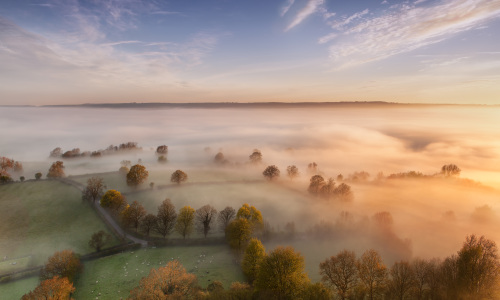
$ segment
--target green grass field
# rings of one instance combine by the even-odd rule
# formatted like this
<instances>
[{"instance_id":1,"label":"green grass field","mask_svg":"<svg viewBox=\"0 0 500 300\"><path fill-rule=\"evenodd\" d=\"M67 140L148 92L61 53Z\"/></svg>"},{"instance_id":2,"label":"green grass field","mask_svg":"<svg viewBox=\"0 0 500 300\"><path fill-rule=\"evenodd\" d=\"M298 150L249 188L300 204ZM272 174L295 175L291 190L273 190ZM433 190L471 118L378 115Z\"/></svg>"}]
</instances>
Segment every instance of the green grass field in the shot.
<instances>
[{"instance_id":1,"label":"green grass field","mask_svg":"<svg viewBox=\"0 0 500 300\"><path fill-rule=\"evenodd\" d=\"M173 259L179 260L187 271L196 275L201 286L206 288L208 284L216 280L221 281L227 289L233 281L246 281L239 266L233 262L233 256L227 246L174 247L141 249L94 260L84 264L84 271L76 285L75 299L118 299L127 297L131 289L138 285L141 278L147 276L151 268L160 268Z\"/></svg>"},{"instance_id":2,"label":"green grass field","mask_svg":"<svg viewBox=\"0 0 500 300\"><path fill-rule=\"evenodd\" d=\"M5 283L0 283L0 299L19 299L25 294L34 289L38 285L39 281L38 276L32 276L34 277L29 277Z\"/></svg>"},{"instance_id":3,"label":"green grass field","mask_svg":"<svg viewBox=\"0 0 500 300\"><path fill-rule=\"evenodd\" d=\"M32 260L28 263L21 264L31 266L43 264L50 255L57 251L69 249L81 254L89 253L93 251L87 244L93 232L108 229L88 203L82 202L80 192L74 188L56 181L39 181L10 184L0 186L0 203L2 208L0 212L0 259L7 257L7 259L32 255ZM0 263L0 273L6 273L12 270L12 265L6 265L3 269ZM112 244L116 244L117 240L113 240Z\"/></svg>"}]
</instances>

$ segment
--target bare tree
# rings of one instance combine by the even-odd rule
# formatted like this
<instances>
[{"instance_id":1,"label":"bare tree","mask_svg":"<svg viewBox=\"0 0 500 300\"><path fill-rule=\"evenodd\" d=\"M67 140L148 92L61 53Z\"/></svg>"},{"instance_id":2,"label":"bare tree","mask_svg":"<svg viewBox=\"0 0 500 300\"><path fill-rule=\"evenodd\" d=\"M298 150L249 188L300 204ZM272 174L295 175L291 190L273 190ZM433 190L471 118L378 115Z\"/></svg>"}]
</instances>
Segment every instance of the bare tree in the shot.
<instances>
[{"instance_id":1,"label":"bare tree","mask_svg":"<svg viewBox=\"0 0 500 300\"><path fill-rule=\"evenodd\" d=\"M157 217L155 215L151 214L148 214L142 218L140 225L140 230L147 236L149 236L150 232L156 228L158 221Z\"/></svg>"},{"instance_id":2,"label":"bare tree","mask_svg":"<svg viewBox=\"0 0 500 300\"><path fill-rule=\"evenodd\" d=\"M170 199L165 199L162 203L158 208L157 219L157 225L154 229L161 235L165 238L172 230L175 226L177 215L175 208Z\"/></svg>"},{"instance_id":3,"label":"bare tree","mask_svg":"<svg viewBox=\"0 0 500 300\"><path fill-rule=\"evenodd\" d=\"M344 250L336 255L331 257L320 264L320 273L322 276L322 282L335 288L339 297L343 300L348 299L349 296L358 279L357 272L355 255L353 251Z\"/></svg>"},{"instance_id":4,"label":"bare tree","mask_svg":"<svg viewBox=\"0 0 500 300\"><path fill-rule=\"evenodd\" d=\"M96 176L89 178L87 181L87 185L83 192L83 196L88 200L92 200L94 204L96 200L97 199L101 198L104 193L105 187L103 178L102 178Z\"/></svg>"},{"instance_id":5,"label":"bare tree","mask_svg":"<svg viewBox=\"0 0 500 300\"><path fill-rule=\"evenodd\" d=\"M396 299L403 300L408 298L411 293L412 288L414 287L415 279L414 273L410 265L407 261L401 261L395 263L391 268L390 272L392 280L391 279L390 286L391 291Z\"/></svg>"},{"instance_id":6,"label":"bare tree","mask_svg":"<svg viewBox=\"0 0 500 300\"><path fill-rule=\"evenodd\" d=\"M357 267L359 278L363 286L367 290L369 300L378 299L383 293L387 280L388 274L386 266L384 265L380 256L375 250L371 249L365 252L357 262Z\"/></svg>"},{"instance_id":7,"label":"bare tree","mask_svg":"<svg viewBox=\"0 0 500 300\"><path fill-rule=\"evenodd\" d=\"M208 233L210 230L212 225L215 221L217 216L217 210L213 207L209 205L205 205L198 209L195 213L195 223L198 230L204 234L205 238L207 237Z\"/></svg>"},{"instance_id":8,"label":"bare tree","mask_svg":"<svg viewBox=\"0 0 500 300\"><path fill-rule=\"evenodd\" d=\"M415 295L418 300L426 299L425 295L428 293L429 287L429 281L430 276L429 276L432 267L431 263L423 259L417 258L411 262L411 267L412 267L415 279Z\"/></svg>"},{"instance_id":9,"label":"bare tree","mask_svg":"<svg viewBox=\"0 0 500 300\"><path fill-rule=\"evenodd\" d=\"M236 217L236 212L234 208L228 206L221 211L220 211L218 216L217 221L219 225L219 229L223 232L225 232L227 227L232 220Z\"/></svg>"}]
</instances>

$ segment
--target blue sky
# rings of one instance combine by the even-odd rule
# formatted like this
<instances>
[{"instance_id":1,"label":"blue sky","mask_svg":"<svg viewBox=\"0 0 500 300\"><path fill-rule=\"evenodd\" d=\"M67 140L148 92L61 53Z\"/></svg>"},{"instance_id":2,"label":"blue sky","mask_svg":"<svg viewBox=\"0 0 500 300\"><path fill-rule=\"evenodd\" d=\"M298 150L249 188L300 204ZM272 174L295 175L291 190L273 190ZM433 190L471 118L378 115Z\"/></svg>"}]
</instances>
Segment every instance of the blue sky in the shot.
<instances>
[{"instance_id":1,"label":"blue sky","mask_svg":"<svg viewBox=\"0 0 500 300\"><path fill-rule=\"evenodd\" d=\"M141 1L135 0L111 1L19 1L3 0L0 4L0 104L66 104L114 102L329 101L386 101L432 103L471 103L500 104L500 0L420 0L400 1L380 0L350 1L328 0L223 0Z\"/></svg>"}]
</instances>

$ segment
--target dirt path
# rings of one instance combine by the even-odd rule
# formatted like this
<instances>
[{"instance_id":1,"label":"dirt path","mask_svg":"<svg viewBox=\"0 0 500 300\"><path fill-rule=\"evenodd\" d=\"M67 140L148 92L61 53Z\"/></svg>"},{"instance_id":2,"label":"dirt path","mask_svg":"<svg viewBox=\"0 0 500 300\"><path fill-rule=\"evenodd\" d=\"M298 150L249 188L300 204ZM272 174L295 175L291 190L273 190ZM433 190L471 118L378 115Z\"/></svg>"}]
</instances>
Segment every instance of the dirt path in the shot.
<instances>
[{"instance_id":1,"label":"dirt path","mask_svg":"<svg viewBox=\"0 0 500 300\"><path fill-rule=\"evenodd\" d=\"M106 210L100 206L98 201L94 202L94 207L97 211L105 220L108 225L111 226L115 233L121 237L124 237L134 242L135 243L140 243L143 247L147 246L148 242L125 233L123 230L109 214L107 210ZM61 182L72 186L76 188L82 192L85 188L84 184L79 183L67 178L58 178L57 180Z\"/></svg>"}]
</instances>

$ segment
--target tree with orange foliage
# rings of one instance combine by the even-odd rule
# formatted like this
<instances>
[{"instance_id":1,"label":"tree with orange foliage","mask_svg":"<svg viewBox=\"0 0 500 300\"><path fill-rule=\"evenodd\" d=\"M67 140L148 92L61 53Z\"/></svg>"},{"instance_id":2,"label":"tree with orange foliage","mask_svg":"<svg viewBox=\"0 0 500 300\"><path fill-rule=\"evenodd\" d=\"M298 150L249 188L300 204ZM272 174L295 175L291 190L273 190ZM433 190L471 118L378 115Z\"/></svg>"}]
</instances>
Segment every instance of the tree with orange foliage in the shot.
<instances>
[{"instance_id":1,"label":"tree with orange foliage","mask_svg":"<svg viewBox=\"0 0 500 300\"><path fill-rule=\"evenodd\" d=\"M53 278L42 281L34 290L22 296L21 300L36 300L40 299L53 300L59 300L72 299L71 295L75 290L74 286L66 277L62 278L58 276L54 276Z\"/></svg>"},{"instance_id":2,"label":"tree with orange foliage","mask_svg":"<svg viewBox=\"0 0 500 300\"><path fill-rule=\"evenodd\" d=\"M64 250L59 252L56 252L50 257L45 265L42 269L40 275L41 280L45 280L50 279L56 276L66 277L70 282L74 282L75 277L81 272L83 267L79 259L73 251L69 250Z\"/></svg>"},{"instance_id":3,"label":"tree with orange foliage","mask_svg":"<svg viewBox=\"0 0 500 300\"><path fill-rule=\"evenodd\" d=\"M138 286L131 291L129 299L192 299L198 290L197 279L195 275L190 273L187 273L185 269L178 261L174 260L169 262L166 266L158 269L152 269L147 277L142 278Z\"/></svg>"}]
</instances>

